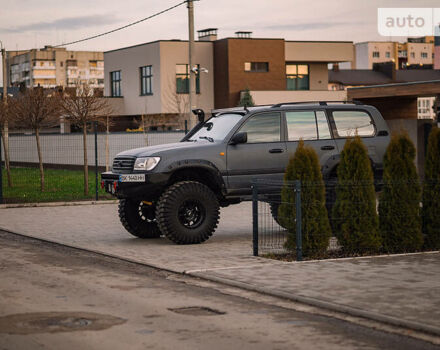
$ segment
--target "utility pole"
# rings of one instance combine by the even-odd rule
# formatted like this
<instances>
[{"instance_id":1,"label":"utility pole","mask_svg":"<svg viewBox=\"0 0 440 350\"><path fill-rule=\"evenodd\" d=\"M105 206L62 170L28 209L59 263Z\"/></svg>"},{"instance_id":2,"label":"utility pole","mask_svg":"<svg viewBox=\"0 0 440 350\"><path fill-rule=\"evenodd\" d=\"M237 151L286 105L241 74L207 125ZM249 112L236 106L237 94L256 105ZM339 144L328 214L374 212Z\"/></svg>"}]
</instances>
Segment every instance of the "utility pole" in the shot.
<instances>
[{"instance_id":1,"label":"utility pole","mask_svg":"<svg viewBox=\"0 0 440 350\"><path fill-rule=\"evenodd\" d=\"M189 114L188 118L190 123L190 129L194 127L196 123L195 117L191 112L194 107L193 105L195 98L195 72L192 70L193 66L193 56L195 51L194 48L194 13L193 0L187 0L188 15L189 35L189 63L188 67L189 81Z\"/></svg>"}]
</instances>

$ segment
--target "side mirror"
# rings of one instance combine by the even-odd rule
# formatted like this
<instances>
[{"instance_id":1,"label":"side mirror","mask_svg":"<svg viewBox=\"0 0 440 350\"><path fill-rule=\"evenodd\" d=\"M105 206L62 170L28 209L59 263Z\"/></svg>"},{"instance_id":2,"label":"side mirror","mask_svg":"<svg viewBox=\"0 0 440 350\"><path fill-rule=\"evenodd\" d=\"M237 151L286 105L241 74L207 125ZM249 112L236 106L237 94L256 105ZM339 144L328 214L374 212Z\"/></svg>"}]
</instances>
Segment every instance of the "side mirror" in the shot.
<instances>
[{"instance_id":1,"label":"side mirror","mask_svg":"<svg viewBox=\"0 0 440 350\"><path fill-rule=\"evenodd\" d=\"M201 109L194 109L193 108L192 113L197 116L198 120L199 123L204 122L205 116L205 114L203 110Z\"/></svg>"},{"instance_id":2,"label":"side mirror","mask_svg":"<svg viewBox=\"0 0 440 350\"><path fill-rule=\"evenodd\" d=\"M247 142L247 132L238 132L232 137L229 143L231 145L233 145L245 143Z\"/></svg>"}]
</instances>

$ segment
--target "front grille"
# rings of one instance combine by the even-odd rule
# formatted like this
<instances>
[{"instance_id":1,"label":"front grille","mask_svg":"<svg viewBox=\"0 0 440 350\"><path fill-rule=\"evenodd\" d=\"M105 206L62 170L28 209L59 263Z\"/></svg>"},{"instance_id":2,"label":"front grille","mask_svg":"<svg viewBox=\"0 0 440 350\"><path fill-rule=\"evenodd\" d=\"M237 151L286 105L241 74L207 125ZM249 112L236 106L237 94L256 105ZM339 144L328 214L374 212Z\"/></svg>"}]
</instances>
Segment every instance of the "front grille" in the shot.
<instances>
[{"instance_id":1,"label":"front grille","mask_svg":"<svg viewBox=\"0 0 440 350\"><path fill-rule=\"evenodd\" d=\"M136 157L128 156L119 156L121 157L116 157L113 162L112 172L116 173L130 173L133 169L134 164L136 159Z\"/></svg>"}]
</instances>

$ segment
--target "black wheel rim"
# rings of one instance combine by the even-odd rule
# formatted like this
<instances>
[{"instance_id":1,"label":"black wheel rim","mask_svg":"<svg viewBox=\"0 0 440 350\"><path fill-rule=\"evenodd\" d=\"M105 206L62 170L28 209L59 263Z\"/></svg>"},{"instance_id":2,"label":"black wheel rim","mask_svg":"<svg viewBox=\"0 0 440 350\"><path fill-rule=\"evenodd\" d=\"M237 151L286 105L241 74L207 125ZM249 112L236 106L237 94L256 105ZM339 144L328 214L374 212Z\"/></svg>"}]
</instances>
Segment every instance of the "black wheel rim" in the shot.
<instances>
[{"instance_id":1,"label":"black wheel rim","mask_svg":"<svg viewBox=\"0 0 440 350\"><path fill-rule=\"evenodd\" d=\"M155 211L153 205L148 205L142 202L140 202L138 208L138 213L141 219L144 221L151 223L155 222Z\"/></svg>"},{"instance_id":2,"label":"black wheel rim","mask_svg":"<svg viewBox=\"0 0 440 350\"><path fill-rule=\"evenodd\" d=\"M185 227L190 229L194 229L200 226L204 220L206 216L205 208L199 201L193 200L185 200L180 206L178 212L178 218L180 223Z\"/></svg>"}]
</instances>

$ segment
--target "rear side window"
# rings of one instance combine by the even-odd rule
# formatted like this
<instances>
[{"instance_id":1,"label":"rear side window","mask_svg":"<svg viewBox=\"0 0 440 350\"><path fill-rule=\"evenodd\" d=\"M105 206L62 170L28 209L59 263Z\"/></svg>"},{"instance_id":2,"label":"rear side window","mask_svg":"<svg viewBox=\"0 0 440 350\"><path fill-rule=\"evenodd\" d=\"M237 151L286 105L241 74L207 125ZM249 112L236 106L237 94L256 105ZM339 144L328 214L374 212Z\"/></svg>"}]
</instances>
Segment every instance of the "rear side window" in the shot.
<instances>
[{"instance_id":1,"label":"rear side window","mask_svg":"<svg viewBox=\"0 0 440 350\"><path fill-rule=\"evenodd\" d=\"M256 115L252 117L244 124L240 130L240 132L247 132L247 143L277 142L281 141L281 117L280 113L269 113L267 114L262 114Z\"/></svg>"},{"instance_id":2,"label":"rear side window","mask_svg":"<svg viewBox=\"0 0 440 350\"><path fill-rule=\"evenodd\" d=\"M329 139L331 138L329 127L327 122L327 118L324 111L293 111L289 112L286 112L286 118L288 129L288 141L297 141L301 139L306 140Z\"/></svg>"},{"instance_id":3,"label":"rear side window","mask_svg":"<svg viewBox=\"0 0 440 350\"><path fill-rule=\"evenodd\" d=\"M373 136L375 133L375 129L374 124L370 115L363 111L334 111L332 113L336 128L336 134L335 136L340 138L351 137L356 135L363 136Z\"/></svg>"}]
</instances>

